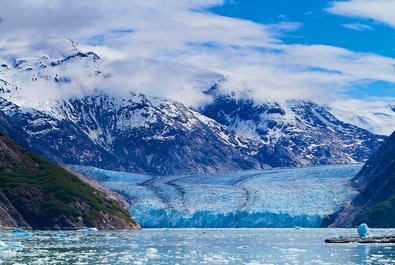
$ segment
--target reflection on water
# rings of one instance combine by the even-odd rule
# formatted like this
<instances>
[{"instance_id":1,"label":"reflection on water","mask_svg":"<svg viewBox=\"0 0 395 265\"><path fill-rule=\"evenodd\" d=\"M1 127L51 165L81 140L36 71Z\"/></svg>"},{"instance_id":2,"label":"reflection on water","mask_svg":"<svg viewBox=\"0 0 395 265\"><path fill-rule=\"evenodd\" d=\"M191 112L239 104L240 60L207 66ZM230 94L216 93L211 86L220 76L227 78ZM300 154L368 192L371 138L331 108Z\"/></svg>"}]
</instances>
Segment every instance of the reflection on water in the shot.
<instances>
[{"instance_id":1,"label":"reflection on water","mask_svg":"<svg viewBox=\"0 0 395 265\"><path fill-rule=\"evenodd\" d=\"M395 264L395 244L386 245L374 244L325 244L323 239L336 235L350 236L355 234L354 230L339 229L335 230L331 229L146 229L142 231L128 232L81 232L76 231L64 232L35 232L31 235L18 235L2 231L0 235L0 264L157 264L288 264ZM395 234L395 230L372 230L372 235L382 235Z\"/></svg>"}]
</instances>

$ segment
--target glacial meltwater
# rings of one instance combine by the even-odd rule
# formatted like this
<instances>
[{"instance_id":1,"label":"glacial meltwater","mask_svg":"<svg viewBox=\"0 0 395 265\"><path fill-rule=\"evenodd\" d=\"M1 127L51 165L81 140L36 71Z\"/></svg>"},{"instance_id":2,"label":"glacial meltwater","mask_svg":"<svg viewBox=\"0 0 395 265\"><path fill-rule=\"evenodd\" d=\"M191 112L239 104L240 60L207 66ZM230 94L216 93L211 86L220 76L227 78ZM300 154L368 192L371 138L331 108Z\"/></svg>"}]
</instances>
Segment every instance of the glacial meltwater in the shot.
<instances>
[{"instance_id":1,"label":"glacial meltwater","mask_svg":"<svg viewBox=\"0 0 395 265\"><path fill-rule=\"evenodd\" d=\"M145 229L140 231L124 232L67 231L63 232L53 232L41 231L28 234L21 234L4 231L0 231L0 264L167 264L293 264L395 264L395 244L327 244L323 242L327 237L340 236L349 236L357 234L355 229L283 229ZM395 234L395 229L377 230L371 229L372 236Z\"/></svg>"}]
</instances>

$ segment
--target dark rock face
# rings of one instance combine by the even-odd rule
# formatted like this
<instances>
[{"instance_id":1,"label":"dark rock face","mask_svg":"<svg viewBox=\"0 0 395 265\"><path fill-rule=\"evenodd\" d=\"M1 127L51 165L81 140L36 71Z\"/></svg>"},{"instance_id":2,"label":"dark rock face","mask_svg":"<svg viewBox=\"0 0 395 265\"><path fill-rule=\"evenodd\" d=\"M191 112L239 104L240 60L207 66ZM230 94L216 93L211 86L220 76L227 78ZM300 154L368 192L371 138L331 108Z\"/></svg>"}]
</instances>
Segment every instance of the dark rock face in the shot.
<instances>
[{"instance_id":1,"label":"dark rock face","mask_svg":"<svg viewBox=\"0 0 395 265\"><path fill-rule=\"evenodd\" d=\"M339 216L332 226L354 226L364 222L373 227L395 227L395 132L380 147L377 151L366 163L359 173L355 177L353 180L354 187L359 190L360 194L339 214Z\"/></svg>"},{"instance_id":2,"label":"dark rock face","mask_svg":"<svg viewBox=\"0 0 395 265\"><path fill-rule=\"evenodd\" d=\"M227 126L238 134L251 141L249 148L249 153L262 164L267 164L273 167L287 167L317 165L350 163L364 161L376 150L378 145L387 137L378 136L358 127L340 121L324 108L310 101L290 100L281 104L273 102L257 103L248 99L239 99L229 95L215 95L213 102L200 110L203 114L219 123Z\"/></svg>"},{"instance_id":3,"label":"dark rock face","mask_svg":"<svg viewBox=\"0 0 395 265\"><path fill-rule=\"evenodd\" d=\"M95 227L99 229L138 229L139 225L131 218L127 210L122 204L98 190L81 181L78 177L58 166L36 155L27 152L7 137L0 133L0 228L11 228L18 227L28 229L76 229L84 227Z\"/></svg>"},{"instance_id":4,"label":"dark rock face","mask_svg":"<svg viewBox=\"0 0 395 265\"><path fill-rule=\"evenodd\" d=\"M25 229L31 229L32 227L28 224L17 210L3 193L0 193L0 228L15 228L17 227Z\"/></svg>"}]
</instances>

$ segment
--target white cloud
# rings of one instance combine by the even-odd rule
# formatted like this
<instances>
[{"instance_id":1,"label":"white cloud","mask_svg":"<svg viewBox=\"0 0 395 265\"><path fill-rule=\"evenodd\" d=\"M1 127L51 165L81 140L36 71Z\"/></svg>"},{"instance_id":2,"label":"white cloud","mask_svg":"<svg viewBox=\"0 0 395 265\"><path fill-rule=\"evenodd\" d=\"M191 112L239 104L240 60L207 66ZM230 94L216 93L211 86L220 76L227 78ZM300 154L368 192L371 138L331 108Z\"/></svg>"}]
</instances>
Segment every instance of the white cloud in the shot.
<instances>
[{"instance_id":1,"label":"white cloud","mask_svg":"<svg viewBox=\"0 0 395 265\"><path fill-rule=\"evenodd\" d=\"M370 26L366 24L358 23L351 23L347 24L343 24L344 27L352 30L363 31L373 30L374 29Z\"/></svg>"},{"instance_id":2,"label":"white cloud","mask_svg":"<svg viewBox=\"0 0 395 265\"><path fill-rule=\"evenodd\" d=\"M350 0L348 1L338 1L334 2L332 6L327 10L330 12L336 14L353 17L369 18L388 25L395 28L395 18L394 14L395 10L395 1L391 0Z\"/></svg>"},{"instance_id":3,"label":"white cloud","mask_svg":"<svg viewBox=\"0 0 395 265\"><path fill-rule=\"evenodd\" d=\"M5 61L13 58L38 57L46 53L56 53L60 50L66 53L69 48L63 46L64 42L57 40L66 38L78 41L82 49L95 51L104 59L102 68L114 75L112 79L99 84L85 80L79 71L70 72L85 86L98 86L119 91L135 90L152 95L174 98L188 105L199 104L208 99L200 92L221 76L226 76L226 81L220 84L225 89L245 93L245 90L259 100L281 100L289 98L307 98L324 102L334 101L336 92L341 92L351 85L378 80L395 83L395 59L372 54L359 53L340 48L323 45L285 45L278 38L279 34L290 31L302 26L298 23L281 23L277 25L263 25L240 19L224 17L205 11L207 7L222 4L221 0L152 0L148 1L126 0L114 2L103 0L94 1L86 0L77 1L67 0L60 1L3 0L0 15L3 19L0 28L2 35L0 39L0 55ZM92 45L93 40L99 41L98 45ZM75 90L82 89L76 85ZM59 92L68 93L73 90Z\"/></svg>"},{"instance_id":4,"label":"white cloud","mask_svg":"<svg viewBox=\"0 0 395 265\"><path fill-rule=\"evenodd\" d=\"M337 117L346 122L353 124L377 134L388 135L395 131L395 98L389 98L385 99L378 99L369 101L353 99L346 99L333 101L330 106L331 108L331 112Z\"/></svg>"}]
</instances>

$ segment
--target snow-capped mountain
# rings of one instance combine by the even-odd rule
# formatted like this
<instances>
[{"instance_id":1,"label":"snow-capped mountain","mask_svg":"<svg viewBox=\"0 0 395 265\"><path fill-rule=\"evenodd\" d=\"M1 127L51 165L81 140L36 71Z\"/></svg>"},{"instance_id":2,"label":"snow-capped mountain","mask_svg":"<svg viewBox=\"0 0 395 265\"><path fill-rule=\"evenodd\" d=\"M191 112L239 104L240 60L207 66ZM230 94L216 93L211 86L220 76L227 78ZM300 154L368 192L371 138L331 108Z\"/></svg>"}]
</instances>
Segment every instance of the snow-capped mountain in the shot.
<instances>
[{"instance_id":1,"label":"snow-capped mountain","mask_svg":"<svg viewBox=\"0 0 395 265\"><path fill-rule=\"evenodd\" d=\"M215 95L214 101L200 110L202 114L230 128L238 135L244 139L250 139L253 144L249 146L248 153L262 164L267 164L273 167L290 166L300 166L349 163L364 161L385 137L378 136L356 126L342 122L332 115L326 108L322 107L311 101L289 100L281 104L275 102L257 103L250 99L239 99L231 95Z\"/></svg>"},{"instance_id":2,"label":"snow-capped mountain","mask_svg":"<svg viewBox=\"0 0 395 265\"><path fill-rule=\"evenodd\" d=\"M280 104L275 102L257 103L249 99L240 99L211 90L207 95L214 98L212 102L198 109L193 110L174 100L159 98L136 93L116 93L116 88L108 89L113 74L107 70L99 56L92 52L83 52L72 42L71 47L62 53L42 56L38 58L16 59L0 64L0 89L1 97L0 108L13 128L20 132L19 139L25 139L29 148L55 161L69 164L88 165L114 170L123 170L162 175L205 172L213 172L272 167L317 165L360 162L365 160L377 147L382 137L336 119L328 110L312 102L293 100Z\"/></svg>"},{"instance_id":3,"label":"snow-capped mountain","mask_svg":"<svg viewBox=\"0 0 395 265\"><path fill-rule=\"evenodd\" d=\"M194 113L178 102L147 97L143 95L132 94L128 100L101 94L100 95L68 100L51 104L46 111L19 108L11 103L3 101L0 107L11 119L15 127L21 128L31 136L31 147L55 161L70 164L79 164L90 165L105 168L164 175L178 173L217 171L225 171L231 169L239 169L260 168L259 162L232 146L231 141L238 141L238 137L232 135L228 138L224 138L200 120Z\"/></svg>"}]
</instances>

